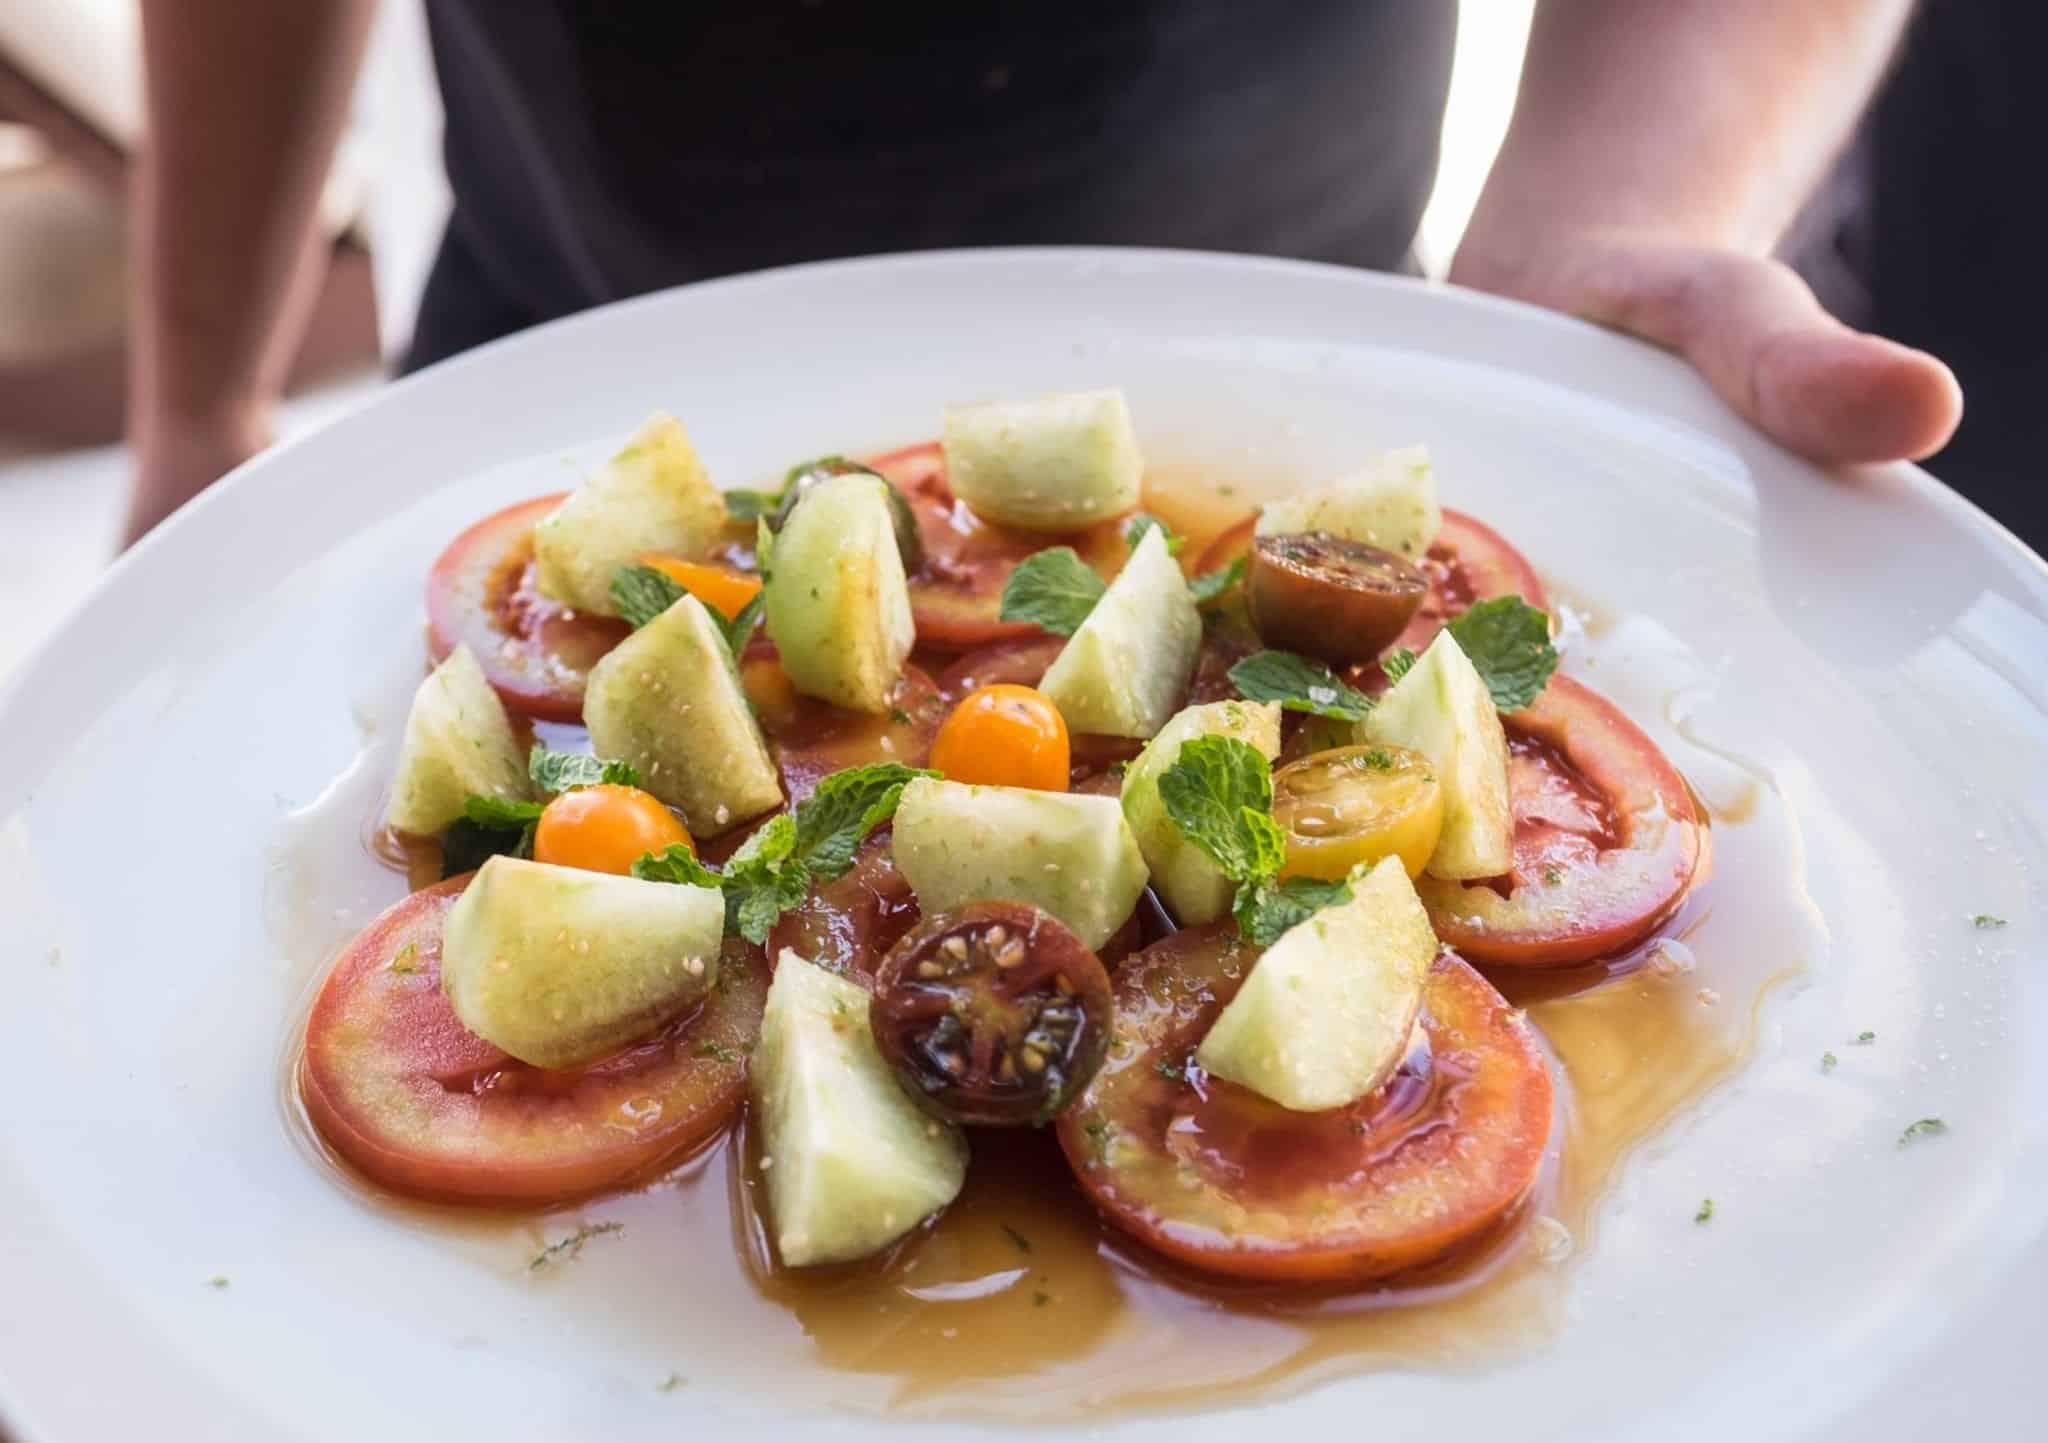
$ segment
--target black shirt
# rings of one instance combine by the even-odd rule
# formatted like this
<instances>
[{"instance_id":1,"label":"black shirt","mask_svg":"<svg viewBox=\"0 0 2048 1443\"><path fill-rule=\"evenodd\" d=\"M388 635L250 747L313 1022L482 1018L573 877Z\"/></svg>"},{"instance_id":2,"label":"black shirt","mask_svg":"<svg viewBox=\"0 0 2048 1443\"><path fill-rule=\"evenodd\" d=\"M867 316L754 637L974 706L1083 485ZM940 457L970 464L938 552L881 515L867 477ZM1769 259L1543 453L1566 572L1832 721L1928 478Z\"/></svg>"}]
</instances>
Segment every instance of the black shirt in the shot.
<instances>
[{"instance_id":1,"label":"black shirt","mask_svg":"<svg viewBox=\"0 0 2048 1443\"><path fill-rule=\"evenodd\" d=\"M1047 243L1135 244L1275 254L1389 268L1404 264L1433 176L1457 7L1437 0L979 0L939 4L854 0L685 0L640 4L566 0L429 0L429 19L447 115L445 150L455 207L423 308L412 365L589 305L696 279L809 259L945 246Z\"/></svg>"}]
</instances>

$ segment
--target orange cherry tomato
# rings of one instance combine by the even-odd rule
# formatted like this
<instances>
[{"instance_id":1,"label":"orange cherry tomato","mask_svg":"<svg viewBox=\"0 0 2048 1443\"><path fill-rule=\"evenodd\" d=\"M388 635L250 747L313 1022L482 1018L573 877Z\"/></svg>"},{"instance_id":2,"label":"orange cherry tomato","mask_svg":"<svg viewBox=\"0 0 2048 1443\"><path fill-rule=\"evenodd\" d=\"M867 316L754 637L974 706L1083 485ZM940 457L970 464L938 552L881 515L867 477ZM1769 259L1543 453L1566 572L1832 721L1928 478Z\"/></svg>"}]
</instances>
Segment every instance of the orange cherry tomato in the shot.
<instances>
[{"instance_id":1,"label":"orange cherry tomato","mask_svg":"<svg viewBox=\"0 0 2048 1443\"><path fill-rule=\"evenodd\" d=\"M628 876L634 862L644 855L677 844L696 850L688 831L667 807L651 794L629 786L605 784L577 788L559 795L546 806L536 827L533 850L536 861Z\"/></svg>"},{"instance_id":2,"label":"orange cherry tomato","mask_svg":"<svg viewBox=\"0 0 2048 1443\"><path fill-rule=\"evenodd\" d=\"M651 554L641 557L642 563L663 573L707 606L731 620L763 589L760 577L714 563L695 562L672 557Z\"/></svg>"},{"instance_id":3,"label":"orange cherry tomato","mask_svg":"<svg viewBox=\"0 0 2048 1443\"><path fill-rule=\"evenodd\" d=\"M931 748L930 764L951 780L974 784L1011 786L1053 791L1067 791L1072 751L1065 721L1052 701L1036 689L1009 682L980 687L961 700L940 728Z\"/></svg>"}]
</instances>

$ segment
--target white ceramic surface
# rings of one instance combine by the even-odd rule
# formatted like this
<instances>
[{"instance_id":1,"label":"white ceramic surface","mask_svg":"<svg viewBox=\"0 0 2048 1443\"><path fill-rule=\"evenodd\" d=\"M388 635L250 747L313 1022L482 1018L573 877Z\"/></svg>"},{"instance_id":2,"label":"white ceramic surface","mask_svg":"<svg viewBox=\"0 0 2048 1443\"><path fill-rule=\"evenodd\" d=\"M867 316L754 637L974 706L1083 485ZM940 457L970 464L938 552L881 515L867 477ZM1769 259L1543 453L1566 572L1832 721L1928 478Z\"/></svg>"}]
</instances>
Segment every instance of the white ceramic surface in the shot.
<instances>
[{"instance_id":1,"label":"white ceramic surface","mask_svg":"<svg viewBox=\"0 0 2048 1443\"><path fill-rule=\"evenodd\" d=\"M2048 1391L1968 1338L2040 1337L2043 1243L2048 1207L2048 976L2040 919L2048 810L2048 571L1976 511L1908 467L1826 478L1744 431L1675 361L1584 326L1498 301L1330 268L1155 252L985 252L832 264L695 287L562 322L438 368L243 470L122 562L0 698L0 1414L31 1443L124 1439L665 1439L731 1419L757 1437L903 1437L902 1423L792 1409L789 1391L700 1375L670 1394L649 1381L691 1366L693 1340L589 1325L611 1261L542 1287L346 1192L303 1154L283 1119L279 1080L314 938L337 941L403 889L334 832L321 796L362 796L420 661L419 579L448 536L489 507L559 486L657 405L684 415L718 477L758 479L798 456L920 438L945 400L1110 383L1127 388L1149 453L1267 477L1318 477L1381 446L1428 440L1449 502L1481 514L1618 624L1584 660L1619 695L1624 654L1656 656L1661 691L1625 700L1690 770L1720 762L1759 776L1796 836L1817 921L1790 938L1806 970L1765 1002L1756 1055L1734 1082L1632 1159L1571 1275L1569 1317L1555 1340L1502 1367L1357 1376L1269 1406L1259 1419L1305 1436L1407 1436L1689 1440L1900 1436L1931 1392L1977 1402L1984 1437L2022 1437ZM1195 1440L1244 1436L1241 1412L1122 1421L1111 1436ZM1816 1059L1865 1027L1881 1039L1826 1075ZM1944 1116L1948 1135L1901 1149L1905 1122ZM1711 1228L1691 1222L1701 1195L1718 1200Z\"/></svg>"}]
</instances>

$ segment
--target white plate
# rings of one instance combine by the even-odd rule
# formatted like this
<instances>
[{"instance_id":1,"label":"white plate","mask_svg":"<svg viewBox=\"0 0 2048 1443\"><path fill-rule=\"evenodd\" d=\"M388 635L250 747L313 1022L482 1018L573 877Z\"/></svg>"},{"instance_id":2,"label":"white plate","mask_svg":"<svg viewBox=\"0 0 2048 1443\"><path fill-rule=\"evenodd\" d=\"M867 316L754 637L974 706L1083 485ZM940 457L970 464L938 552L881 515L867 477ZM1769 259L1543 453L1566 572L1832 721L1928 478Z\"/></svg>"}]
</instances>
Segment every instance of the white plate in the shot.
<instances>
[{"instance_id":1,"label":"white plate","mask_svg":"<svg viewBox=\"0 0 2048 1443\"><path fill-rule=\"evenodd\" d=\"M2048 977L2039 942L2048 791L2048 581L2040 562L1955 497L1908 467L1824 478L1745 431L1674 361L1590 328L1510 304L1327 267L1141 252L984 252L831 264L694 287L551 325L394 386L360 411L244 469L120 564L0 698L0 1414L35 1443L124 1438L666 1438L729 1417L759 1436L895 1436L901 1422L804 1411L799 1389L714 1366L717 1317L652 1336L604 1310L604 1287L656 1243L623 1237L544 1287L488 1251L364 1202L301 1151L279 1101L290 1023L317 955L402 890L349 835L419 662L419 580L445 539L488 507L559 486L658 405L682 414L720 478L761 478L795 457L927 436L944 400L1100 384L1126 387L1150 452L1262 478L1318 477L1385 445L1428 440L1449 502L1481 514L1618 624L1572 661L1644 720L1699 783L1754 773L1818 914L1770 926L1764 945L1806 970L1765 1000L1755 1056L1732 1083L1630 1160L1569 1272L1569 1313L1554 1337L1508 1363L1469 1372L1412 1367L1344 1379L1271 1404L1260 1421L1306 1437L1511 1428L1519 1439L1831 1436L1858 1405L1864 1441L1911 1412L1913 1358L2041 1240L2048 1201ZM2005 1407L2042 1393L1951 1348L1947 1382L1998 1407L1993 1437L2023 1431ZM1116 1437L1240 1437L1242 1413L1129 1419ZM1745 908L1741 829L1723 841L1717 907ZM2009 1294L1980 1331L2033 1334L2042 1303ZM1904 1124L1941 1115L1948 1135L1901 1149Z\"/></svg>"}]
</instances>

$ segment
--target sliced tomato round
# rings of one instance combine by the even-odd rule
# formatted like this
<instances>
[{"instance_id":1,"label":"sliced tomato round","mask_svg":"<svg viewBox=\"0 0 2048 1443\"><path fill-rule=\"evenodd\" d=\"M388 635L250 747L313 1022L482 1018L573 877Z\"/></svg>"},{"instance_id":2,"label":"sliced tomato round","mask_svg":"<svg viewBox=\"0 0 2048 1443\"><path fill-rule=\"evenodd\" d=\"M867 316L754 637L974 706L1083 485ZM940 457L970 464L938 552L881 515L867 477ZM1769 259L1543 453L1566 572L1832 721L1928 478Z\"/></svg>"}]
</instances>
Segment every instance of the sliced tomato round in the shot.
<instances>
[{"instance_id":1,"label":"sliced tomato round","mask_svg":"<svg viewBox=\"0 0 2048 1443\"><path fill-rule=\"evenodd\" d=\"M1016 564L1050 546L1069 545L1108 579L1128 554L1118 523L1108 523L1064 536L1049 536L1002 527L979 518L955 498L946 484L944 455L938 442L927 442L871 458L869 463L898 486L910 503L918 522L924 554L908 580L919 645L941 651L964 651L999 641L1043 636L1035 624L999 620L1001 594Z\"/></svg>"},{"instance_id":2,"label":"sliced tomato round","mask_svg":"<svg viewBox=\"0 0 2048 1443\"><path fill-rule=\"evenodd\" d=\"M779 958L784 948L868 984L881 960L922 918L909 882L892 862L890 835L885 831L868 837L856 853L854 865L837 879L815 884L804 902L780 918L768 938L770 960Z\"/></svg>"},{"instance_id":3,"label":"sliced tomato round","mask_svg":"<svg viewBox=\"0 0 2048 1443\"><path fill-rule=\"evenodd\" d=\"M768 978L760 952L733 938L721 958L719 984L701 1005L648 1039L583 1069L553 1072L520 1063L462 1027L440 991L440 936L447 911L469 880L465 876L413 894L382 914L347 946L324 983L308 1020L298 1074L302 1098L315 1128L336 1153L380 1186L415 1197L464 1203L540 1205L586 1196L643 1180L702 1144L732 1119L746 1091L746 1054L758 1037Z\"/></svg>"},{"instance_id":4,"label":"sliced tomato round","mask_svg":"<svg viewBox=\"0 0 2048 1443\"><path fill-rule=\"evenodd\" d=\"M770 646L750 647L741 667L742 683L777 759L788 805L803 801L830 773L867 763L893 761L914 767L924 766L948 707L932 677L914 665L905 666L892 694L890 709L879 716L847 710L796 692Z\"/></svg>"},{"instance_id":5,"label":"sliced tomato round","mask_svg":"<svg viewBox=\"0 0 2048 1443\"><path fill-rule=\"evenodd\" d=\"M1685 781L1652 740L1612 703L1571 678L1555 675L1533 705L1503 718L1510 745L1510 800L1514 815L1513 870L1504 878L1465 883L1422 877L1417 886L1440 938L1478 962L1515 967L1567 966L1613 955L1641 940L1667 920L1707 871L1710 848L1707 824Z\"/></svg>"},{"instance_id":6,"label":"sliced tomato round","mask_svg":"<svg viewBox=\"0 0 2048 1443\"><path fill-rule=\"evenodd\" d=\"M1526 1020L1472 968L1451 954L1440 955L1429 976L1415 1042L1388 1084L1352 1105L1319 1113L1292 1112L1233 1083L1204 1075L1191 1059L1196 1047L1248 974L1259 953L1225 924L1178 932L1124 962L1116 974L1116 1018L1109 1058L1087 1091L1060 1118L1057 1135L1084 1191L1108 1221L1158 1252L1203 1272L1262 1282L1354 1284L1425 1266L1489 1235L1511 1216L1539 1178L1552 1120L1553 1080Z\"/></svg>"},{"instance_id":7,"label":"sliced tomato round","mask_svg":"<svg viewBox=\"0 0 2048 1443\"><path fill-rule=\"evenodd\" d=\"M564 498L559 493L509 507L469 527L445 549L430 571L426 591L431 651L437 663L466 642L509 709L538 719L572 722L580 720L585 684L590 668L631 631L622 620L579 614L539 594L534 577L533 530Z\"/></svg>"}]
</instances>

